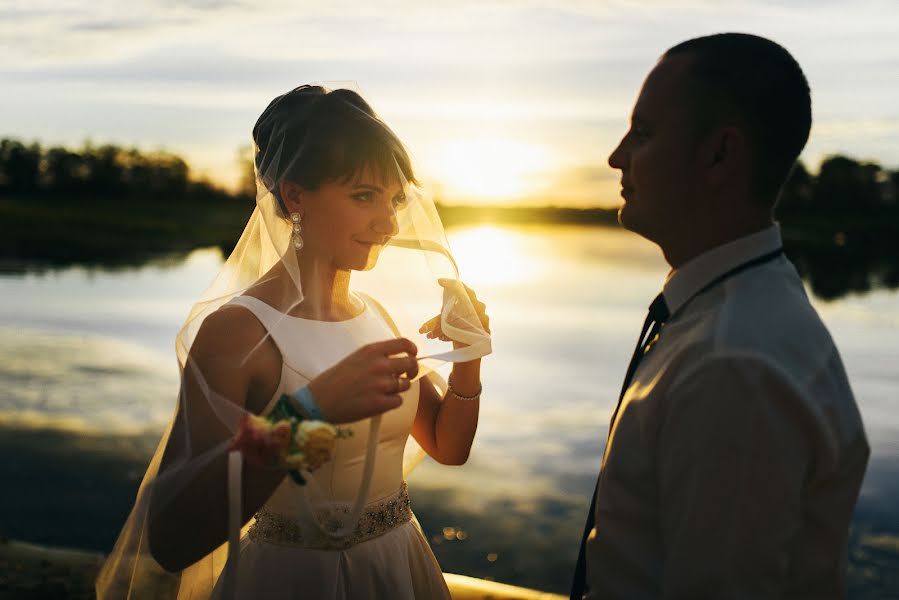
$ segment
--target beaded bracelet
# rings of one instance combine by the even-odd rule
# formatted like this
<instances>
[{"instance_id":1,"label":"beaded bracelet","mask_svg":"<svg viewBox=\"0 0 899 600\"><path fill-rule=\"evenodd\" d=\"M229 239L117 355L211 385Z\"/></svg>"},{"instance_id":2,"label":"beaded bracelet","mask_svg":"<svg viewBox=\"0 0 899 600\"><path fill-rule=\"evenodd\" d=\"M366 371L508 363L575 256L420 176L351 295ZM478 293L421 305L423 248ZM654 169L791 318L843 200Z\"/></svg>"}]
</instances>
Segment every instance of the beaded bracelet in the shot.
<instances>
[{"instance_id":1,"label":"beaded bracelet","mask_svg":"<svg viewBox=\"0 0 899 600\"><path fill-rule=\"evenodd\" d=\"M477 391L474 395L468 396L462 395L455 391L451 382L451 379L448 379L447 383L448 387L448 392L459 399L468 402L473 401L479 399L482 393L483 388L481 383L479 381L479 387Z\"/></svg>"}]
</instances>

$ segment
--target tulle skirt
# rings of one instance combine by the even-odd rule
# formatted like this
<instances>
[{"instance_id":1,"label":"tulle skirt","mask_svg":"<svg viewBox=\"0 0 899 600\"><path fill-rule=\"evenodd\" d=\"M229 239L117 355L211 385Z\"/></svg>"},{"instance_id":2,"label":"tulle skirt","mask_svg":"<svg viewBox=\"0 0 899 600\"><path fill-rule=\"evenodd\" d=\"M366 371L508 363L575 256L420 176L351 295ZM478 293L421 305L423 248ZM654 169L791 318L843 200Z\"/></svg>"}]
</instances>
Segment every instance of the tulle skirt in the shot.
<instances>
[{"instance_id":1,"label":"tulle skirt","mask_svg":"<svg viewBox=\"0 0 899 600\"><path fill-rule=\"evenodd\" d=\"M269 599L274 600L302 599L307 600L431 600L450 599L450 595L440 568L419 526L414 518L380 536L360 543L345 550L322 550L254 541L247 537L242 538L237 584L237 598L241 600ZM221 600L221 579L212 592L211 599Z\"/></svg>"}]
</instances>

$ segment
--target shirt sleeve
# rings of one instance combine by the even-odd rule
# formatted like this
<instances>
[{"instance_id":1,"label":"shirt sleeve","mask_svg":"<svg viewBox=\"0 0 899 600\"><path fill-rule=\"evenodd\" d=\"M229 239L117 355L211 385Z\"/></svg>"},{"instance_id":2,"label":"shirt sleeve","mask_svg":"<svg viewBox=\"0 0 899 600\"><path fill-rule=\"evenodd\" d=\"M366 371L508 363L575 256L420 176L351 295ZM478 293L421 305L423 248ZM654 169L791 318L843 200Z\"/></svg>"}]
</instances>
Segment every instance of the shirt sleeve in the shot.
<instances>
[{"instance_id":1,"label":"shirt sleeve","mask_svg":"<svg viewBox=\"0 0 899 600\"><path fill-rule=\"evenodd\" d=\"M802 495L813 455L807 402L785 374L763 360L750 357L711 358L681 378L668 392L667 411L659 436L658 478L660 498L660 532L664 553L661 596L666 599L759 599L780 598L784 595L793 544L801 527Z\"/></svg>"}]
</instances>

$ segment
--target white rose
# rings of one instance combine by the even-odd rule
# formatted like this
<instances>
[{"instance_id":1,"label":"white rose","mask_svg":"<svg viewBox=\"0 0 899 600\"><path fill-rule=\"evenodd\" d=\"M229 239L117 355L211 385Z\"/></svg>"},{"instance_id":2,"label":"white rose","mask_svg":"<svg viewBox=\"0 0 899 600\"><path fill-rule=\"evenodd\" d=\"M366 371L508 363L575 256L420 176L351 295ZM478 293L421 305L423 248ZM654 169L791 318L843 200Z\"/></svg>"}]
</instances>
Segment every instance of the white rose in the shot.
<instances>
[{"instance_id":1,"label":"white rose","mask_svg":"<svg viewBox=\"0 0 899 600\"><path fill-rule=\"evenodd\" d=\"M297 447L303 454L309 470L315 470L331 458L338 433L337 428L330 424L322 421L303 421L298 424L294 439Z\"/></svg>"}]
</instances>

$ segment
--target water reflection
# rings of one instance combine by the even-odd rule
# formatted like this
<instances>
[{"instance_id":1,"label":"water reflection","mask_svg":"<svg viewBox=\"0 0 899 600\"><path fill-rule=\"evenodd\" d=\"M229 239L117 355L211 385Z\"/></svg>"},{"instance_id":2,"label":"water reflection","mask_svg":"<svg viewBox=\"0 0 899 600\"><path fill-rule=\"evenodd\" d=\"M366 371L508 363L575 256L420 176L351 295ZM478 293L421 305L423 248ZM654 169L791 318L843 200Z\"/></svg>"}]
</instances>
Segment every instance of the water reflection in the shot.
<instances>
[{"instance_id":1,"label":"water reflection","mask_svg":"<svg viewBox=\"0 0 899 600\"><path fill-rule=\"evenodd\" d=\"M883 288L894 290L899 288L899 247L894 236L875 232L856 230L836 230L832 234L812 237L793 234L788 229L785 233L785 251L816 297L827 300L837 299L851 293L864 293Z\"/></svg>"},{"instance_id":2,"label":"water reflection","mask_svg":"<svg viewBox=\"0 0 899 600\"><path fill-rule=\"evenodd\" d=\"M899 288L899 249L889 223L880 228L856 227L838 222L827 228L814 230L793 225L783 226L785 250L816 297L830 301L854 293L864 293L884 288L892 290ZM458 260L467 264L467 279L474 284L500 285L523 277L533 279L542 275L536 269L542 265L554 271L565 264L533 261L534 257L560 257L567 249L546 246L548 231L591 231L596 240L618 240L623 232L617 226L559 225L497 225L459 226L447 229ZM85 269L91 272L129 272L148 266L159 268L176 268L197 249L154 253L142 249L113 256L80 255L75 252L51 261L36 261L25 259L0 259L0 276L22 276L30 274L50 274L75 268ZM619 245L616 241L611 245L618 247L620 260L634 263L623 251L632 251L634 244ZM611 259L616 248L600 245L603 259ZM226 244L219 248L209 249L220 259L231 247ZM595 245L574 250L588 255L596 249ZM646 263L642 252L636 262ZM559 236L550 236L556 242Z\"/></svg>"},{"instance_id":3,"label":"water reflection","mask_svg":"<svg viewBox=\"0 0 899 600\"><path fill-rule=\"evenodd\" d=\"M47 426L80 432L112 431L118 434L148 430L158 433L171 416L177 391L177 373L167 369L172 363L139 345L107 337L34 331L0 327L0 389L4 390L0 421L20 427L31 428Z\"/></svg>"},{"instance_id":4,"label":"water reflection","mask_svg":"<svg viewBox=\"0 0 899 600\"><path fill-rule=\"evenodd\" d=\"M484 226L457 230L451 237L455 260L463 267L466 283L471 286L486 285L496 286L519 282L525 278L534 279L542 276L541 264L531 260L533 252L525 246L526 238L494 226Z\"/></svg>"}]
</instances>

